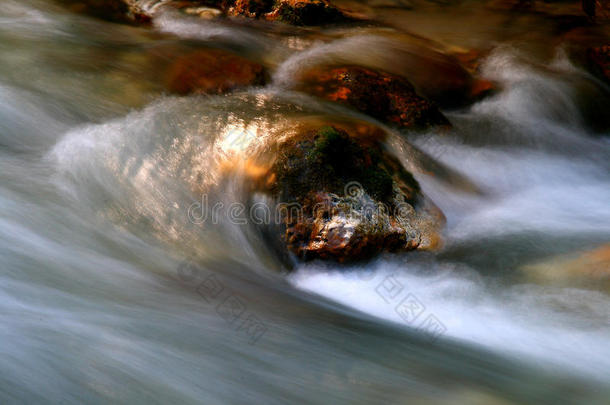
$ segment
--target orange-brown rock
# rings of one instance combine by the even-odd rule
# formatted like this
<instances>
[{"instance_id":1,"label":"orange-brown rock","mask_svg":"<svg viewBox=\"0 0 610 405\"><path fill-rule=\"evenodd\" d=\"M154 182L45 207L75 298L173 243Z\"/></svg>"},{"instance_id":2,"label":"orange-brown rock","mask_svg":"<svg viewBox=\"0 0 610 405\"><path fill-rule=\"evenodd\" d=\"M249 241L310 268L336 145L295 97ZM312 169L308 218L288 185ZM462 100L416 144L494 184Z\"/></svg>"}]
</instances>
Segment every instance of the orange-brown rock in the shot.
<instances>
[{"instance_id":1,"label":"orange-brown rock","mask_svg":"<svg viewBox=\"0 0 610 405\"><path fill-rule=\"evenodd\" d=\"M268 17L269 19L276 20L295 25L311 26L331 24L347 22L352 20L341 11L326 0L278 0L272 12Z\"/></svg>"},{"instance_id":2,"label":"orange-brown rock","mask_svg":"<svg viewBox=\"0 0 610 405\"><path fill-rule=\"evenodd\" d=\"M221 94L237 88L262 85L266 82L266 72L263 66L255 62L246 59L231 52L218 49L206 49L196 51L178 58L169 69L167 76L167 87L169 91L182 95L191 93L202 94Z\"/></svg>"},{"instance_id":3,"label":"orange-brown rock","mask_svg":"<svg viewBox=\"0 0 610 405\"><path fill-rule=\"evenodd\" d=\"M465 52L460 52L453 54L461 64L469 73L473 75L472 79L470 81L470 89L467 98L472 101L475 101L488 95L497 90L496 84L488 80L479 78L476 77L479 72L482 60L486 57L486 53L476 49L472 49Z\"/></svg>"},{"instance_id":4,"label":"orange-brown rock","mask_svg":"<svg viewBox=\"0 0 610 405\"><path fill-rule=\"evenodd\" d=\"M227 9L230 15L239 15L249 17L258 18L272 11L275 1L276 0L233 0L233 5Z\"/></svg>"},{"instance_id":5,"label":"orange-brown rock","mask_svg":"<svg viewBox=\"0 0 610 405\"><path fill-rule=\"evenodd\" d=\"M408 80L400 76L356 66L348 66L325 69L314 69L302 75L298 89L303 91L328 100L343 103L382 121L405 128L424 128L434 125L450 125L448 121L435 104L418 95L414 88Z\"/></svg>"},{"instance_id":6,"label":"orange-brown rock","mask_svg":"<svg viewBox=\"0 0 610 405\"><path fill-rule=\"evenodd\" d=\"M606 244L594 249L578 254L564 255L540 262L524 266L522 269L528 276L532 280L543 283L565 286L593 288L604 290L610 292L610 244Z\"/></svg>"},{"instance_id":7,"label":"orange-brown rock","mask_svg":"<svg viewBox=\"0 0 610 405\"><path fill-rule=\"evenodd\" d=\"M349 22L355 20L344 12L333 5L327 0L175 0L167 2L166 6L195 12L198 7L211 7L229 16L243 16L251 18L259 18L274 21L279 21L294 25L307 26L316 26ZM150 22L152 16L146 12L152 7L144 0L56 0L67 4L75 11L88 13L97 17L119 22L140 23Z\"/></svg>"},{"instance_id":8,"label":"orange-brown rock","mask_svg":"<svg viewBox=\"0 0 610 405\"><path fill-rule=\"evenodd\" d=\"M73 11L88 14L103 19L115 22L130 23L149 23L151 20L150 16L144 13L137 4L138 0L59 0L59 2L65 4Z\"/></svg>"},{"instance_id":9,"label":"orange-brown rock","mask_svg":"<svg viewBox=\"0 0 610 405\"><path fill-rule=\"evenodd\" d=\"M224 0L223 7L229 15L237 15L255 18L262 18L274 21L279 21L294 25L307 26L326 25L351 21L352 19L345 14L326 0Z\"/></svg>"},{"instance_id":10,"label":"orange-brown rock","mask_svg":"<svg viewBox=\"0 0 610 405\"><path fill-rule=\"evenodd\" d=\"M488 94L491 83L480 78L476 74L474 69L484 55L480 55L463 58L466 63L465 66L456 55L444 53L424 41L415 41L403 36L395 45L389 41L387 45L397 50L393 56L394 62L390 60L386 62L388 71L406 77L420 95L444 108L453 108L466 106Z\"/></svg>"},{"instance_id":11,"label":"orange-brown rock","mask_svg":"<svg viewBox=\"0 0 610 405\"><path fill-rule=\"evenodd\" d=\"M482 60L484 56L482 52L478 50L474 49L470 49L470 50L452 53L456 58L462 65L465 68L471 73L477 72L480 66Z\"/></svg>"},{"instance_id":12,"label":"orange-brown rock","mask_svg":"<svg viewBox=\"0 0 610 405\"><path fill-rule=\"evenodd\" d=\"M282 142L278 147L275 161L265 177L274 180L259 186L272 194L278 204L282 222L281 240L283 247L301 260L330 259L343 262L369 258L383 251L429 250L439 246L440 230L444 222L444 215L422 193L417 182L410 173L403 168L399 161L385 150L381 139L374 137L353 136L331 125L305 131Z\"/></svg>"}]
</instances>

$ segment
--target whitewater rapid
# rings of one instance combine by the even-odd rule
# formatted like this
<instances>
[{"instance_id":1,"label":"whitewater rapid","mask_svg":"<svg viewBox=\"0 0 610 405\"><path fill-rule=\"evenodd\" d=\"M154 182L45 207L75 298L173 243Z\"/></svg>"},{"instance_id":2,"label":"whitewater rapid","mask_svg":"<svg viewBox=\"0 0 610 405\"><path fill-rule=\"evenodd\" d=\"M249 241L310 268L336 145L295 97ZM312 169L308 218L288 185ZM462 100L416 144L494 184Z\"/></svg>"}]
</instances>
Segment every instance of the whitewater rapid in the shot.
<instances>
[{"instance_id":1,"label":"whitewater rapid","mask_svg":"<svg viewBox=\"0 0 610 405\"><path fill-rule=\"evenodd\" d=\"M604 404L610 391L610 298L605 291L534 283L522 269L527 265L559 255L593 249L610 241L610 147L607 136L590 130L581 100L605 89L597 80L570 63L560 50L549 59L514 41L497 47L486 59L480 74L500 84L498 93L469 107L447 112L454 129L421 133L400 132L353 111L287 89L297 71L315 62L362 62L371 47L371 66L394 67L388 53L411 54L414 43L371 29L270 32L267 27L161 16L150 30L113 24L74 14L41 1L6 1L0 14L0 401L70 403L435 403ZM205 197L228 204L247 200L239 170L227 176L222 167L245 151L226 141L241 130L263 145L296 120L338 118L381 126L389 135L388 145L447 216L443 250L433 253L387 254L362 264L301 263L289 272L256 227L223 220L201 224L189 220L188 209ZM193 46L193 41L252 52L274 67L273 84L222 96L168 96L162 88L154 56L167 48ZM230 297L243 305L243 317L259 321L264 333L254 338L221 308ZM216 302L201 292L201 282L213 278L223 294ZM437 17L439 22L454 19L442 9Z\"/></svg>"}]
</instances>

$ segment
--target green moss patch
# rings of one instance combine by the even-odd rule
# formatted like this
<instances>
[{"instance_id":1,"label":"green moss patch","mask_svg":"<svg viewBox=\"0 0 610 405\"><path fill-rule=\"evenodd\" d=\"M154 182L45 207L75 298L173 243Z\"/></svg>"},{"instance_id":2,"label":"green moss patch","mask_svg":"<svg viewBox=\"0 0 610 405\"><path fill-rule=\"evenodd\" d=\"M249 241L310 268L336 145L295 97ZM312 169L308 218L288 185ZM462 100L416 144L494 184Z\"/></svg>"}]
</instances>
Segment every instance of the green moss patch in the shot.
<instances>
[{"instance_id":1,"label":"green moss patch","mask_svg":"<svg viewBox=\"0 0 610 405\"><path fill-rule=\"evenodd\" d=\"M393 175L385 164L383 152L380 145L364 147L349 136L346 132L331 126L325 126L314 132L310 133L284 145L280 149L279 157L274 166L274 171L277 176L276 190L283 201L297 201L304 198L312 192L328 192L344 196L344 186L350 182L357 182L361 184L365 192L377 201L390 204L393 196ZM405 172L412 181L410 181L415 189L419 188L416 182L409 173Z\"/></svg>"}]
</instances>

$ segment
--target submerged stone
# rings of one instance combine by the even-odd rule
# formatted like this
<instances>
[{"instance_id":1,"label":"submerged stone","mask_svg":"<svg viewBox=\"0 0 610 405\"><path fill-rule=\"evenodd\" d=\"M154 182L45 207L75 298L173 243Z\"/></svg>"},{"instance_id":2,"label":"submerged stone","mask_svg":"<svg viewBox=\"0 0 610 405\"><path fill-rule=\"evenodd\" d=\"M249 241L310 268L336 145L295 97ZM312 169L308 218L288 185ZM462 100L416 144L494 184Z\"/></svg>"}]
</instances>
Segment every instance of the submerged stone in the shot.
<instances>
[{"instance_id":1,"label":"submerged stone","mask_svg":"<svg viewBox=\"0 0 610 405\"><path fill-rule=\"evenodd\" d=\"M237 88L262 85L266 82L266 71L262 65L244 58L231 52L219 49L202 49L178 58L169 69L166 80L168 91L182 95L191 93L202 94L221 94Z\"/></svg>"},{"instance_id":2,"label":"submerged stone","mask_svg":"<svg viewBox=\"0 0 610 405\"><path fill-rule=\"evenodd\" d=\"M562 255L536 263L524 266L520 269L532 280L540 283L572 287L580 287L600 289L610 293L610 244L605 244L595 249L584 252L577 255Z\"/></svg>"}]
</instances>

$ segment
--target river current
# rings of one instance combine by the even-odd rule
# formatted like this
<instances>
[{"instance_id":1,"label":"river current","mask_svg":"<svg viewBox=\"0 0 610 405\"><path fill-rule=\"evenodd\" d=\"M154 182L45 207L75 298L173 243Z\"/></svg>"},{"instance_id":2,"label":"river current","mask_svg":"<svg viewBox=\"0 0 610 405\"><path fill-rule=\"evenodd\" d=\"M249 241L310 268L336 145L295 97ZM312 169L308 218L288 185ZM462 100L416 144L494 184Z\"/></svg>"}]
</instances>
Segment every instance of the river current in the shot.
<instances>
[{"instance_id":1,"label":"river current","mask_svg":"<svg viewBox=\"0 0 610 405\"><path fill-rule=\"evenodd\" d=\"M202 20L166 13L155 19L152 28L136 28L69 13L51 2L1 0L0 9L0 403L256 403L608 404L610 391L610 295L600 290L534 282L523 268L557 255L593 249L610 241L610 138L589 128L583 98L608 97L609 88L571 63L560 46L549 46L552 32L550 20L540 15L512 19L501 10L469 13L466 6L451 9L429 6L395 11L370 3L380 19L397 28L279 29L264 25ZM190 206L212 201L226 204L244 200L241 175L224 176L223 166L244 151L231 137L245 135L264 141L293 120L326 118L367 121L384 128L390 135L388 144L447 217L443 250L433 253L386 254L363 264L304 263L288 271L253 225L221 216L219 220L197 221L188 214ZM397 67L391 55L412 53L419 42L402 25L443 42L454 31L453 43L465 47L477 43L494 44L481 66L481 75L500 84L500 91L468 107L445 112L454 127L448 132L402 133L355 112L290 90L295 71L321 60L360 63L386 68ZM273 66L271 84L222 96L170 96L164 92L160 67L173 50L191 48L200 44L212 44L248 54ZM419 305L416 318L399 309L403 301Z\"/></svg>"}]
</instances>

